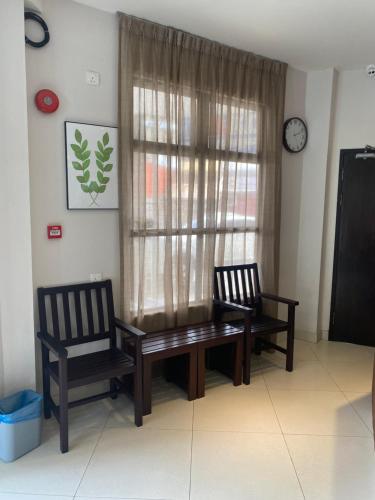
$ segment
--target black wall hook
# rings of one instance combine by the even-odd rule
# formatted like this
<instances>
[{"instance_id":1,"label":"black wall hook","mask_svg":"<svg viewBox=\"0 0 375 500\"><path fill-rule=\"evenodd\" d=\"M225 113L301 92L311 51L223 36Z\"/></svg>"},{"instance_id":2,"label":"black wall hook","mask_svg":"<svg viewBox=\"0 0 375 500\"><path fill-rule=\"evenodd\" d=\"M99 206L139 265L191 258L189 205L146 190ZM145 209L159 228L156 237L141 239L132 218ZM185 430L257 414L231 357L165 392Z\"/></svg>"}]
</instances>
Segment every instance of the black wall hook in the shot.
<instances>
[{"instance_id":1,"label":"black wall hook","mask_svg":"<svg viewBox=\"0 0 375 500\"><path fill-rule=\"evenodd\" d=\"M44 38L40 41L34 41L30 39L25 35L25 43L35 48L40 48L44 46L49 42L50 38L48 27L46 23L42 17L37 14L33 12L28 11L24 13L24 17L25 21L27 20L31 20L36 22L40 25L44 32Z\"/></svg>"}]
</instances>

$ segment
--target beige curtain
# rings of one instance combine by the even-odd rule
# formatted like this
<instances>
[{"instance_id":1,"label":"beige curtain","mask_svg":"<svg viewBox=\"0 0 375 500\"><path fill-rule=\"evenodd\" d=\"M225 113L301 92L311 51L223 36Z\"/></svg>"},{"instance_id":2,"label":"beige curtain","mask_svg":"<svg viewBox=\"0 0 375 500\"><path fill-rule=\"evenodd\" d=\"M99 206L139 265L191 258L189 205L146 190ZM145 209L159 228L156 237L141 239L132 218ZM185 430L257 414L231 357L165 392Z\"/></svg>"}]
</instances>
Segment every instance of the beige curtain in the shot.
<instances>
[{"instance_id":1,"label":"beige curtain","mask_svg":"<svg viewBox=\"0 0 375 500\"><path fill-rule=\"evenodd\" d=\"M257 261L260 265L264 290L277 291L279 232L280 160L286 65L226 46L174 29L120 14L119 89L120 197L122 311L123 317L147 330L171 327L180 324L208 319L211 313L212 279L214 265Z\"/></svg>"}]
</instances>

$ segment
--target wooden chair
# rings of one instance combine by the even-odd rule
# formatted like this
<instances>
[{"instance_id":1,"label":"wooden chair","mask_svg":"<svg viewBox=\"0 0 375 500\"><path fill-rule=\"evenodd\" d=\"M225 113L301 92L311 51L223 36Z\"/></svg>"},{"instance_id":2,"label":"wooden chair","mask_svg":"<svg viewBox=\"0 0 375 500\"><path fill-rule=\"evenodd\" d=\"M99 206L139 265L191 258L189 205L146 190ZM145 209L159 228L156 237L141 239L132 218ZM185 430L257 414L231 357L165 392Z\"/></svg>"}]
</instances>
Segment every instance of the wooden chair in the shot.
<instances>
[{"instance_id":1,"label":"wooden chair","mask_svg":"<svg viewBox=\"0 0 375 500\"><path fill-rule=\"evenodd\" d=\"M141 341L144 334L135 328L115 318L111 280L106 281L45 288L38 288L38 296L40 323L40 331L37 335L41 342L43 379L44 413L46 419L51 418L51 411L58 421L60 428L60 447L62 454L69 450L68 429L68 409L86 403L108 397L116 398L118 393L124 388L122 377L131 374L134 384L135 424L141 427L143 418L142 397L141 349ZM68 391L73 388L104 380L109 380L110 384L109 391L68 403ZM101 340L109 340L109 346L102 350L69 358L67 347L80 345ZM130 344L133 356L117 347L117 338L116 327L122 331L124 345ZM59 386L59 405L55 404L50 392L50 376ZM57 357L56 361L50 361L50 351Z\"/></svg>"},{"instance_id":2,"label":"wooden chair","mask_svg":"<svg viewBox=\"0 0 375 500\"><path fill-rule=\"evenodd\" d=\"M214 276L214 317L219 320L224 312L233 311L242 312L244 320L239 321L245 333L245 349L243 379L245 384L250 384L251 353L254 347L255 339L257 339L256 353L260 353L262 347L272 348L286 354L286 371L293 371L294 332L295 308L299 303L296 301L261 292L258 270L258 265L254 264L215 267ZM284 321L269 316L263 313L263 299L288 304L288 320ZM287 332L287 345L286 349L270 341L266 336L285 331Z\"/></svg>"}]
</instances>

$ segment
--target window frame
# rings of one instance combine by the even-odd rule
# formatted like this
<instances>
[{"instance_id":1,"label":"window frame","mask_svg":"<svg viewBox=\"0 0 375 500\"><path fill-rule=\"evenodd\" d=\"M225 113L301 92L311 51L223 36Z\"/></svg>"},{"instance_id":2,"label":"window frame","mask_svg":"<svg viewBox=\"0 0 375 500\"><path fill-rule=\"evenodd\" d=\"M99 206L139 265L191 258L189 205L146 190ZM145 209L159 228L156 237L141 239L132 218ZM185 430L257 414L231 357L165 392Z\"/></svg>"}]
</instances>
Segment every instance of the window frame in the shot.
<instances>
[{"instance_id":1,"label":"window frame","mask_svg":"<svg viewBox=\"0 0 375 500\"><path fill-rule=\"evenodd\" d=\"M199 118L199 113L209 113L210 101L207 92L201 91L195 93L197 109L197 123L202 125L196 131L197 137L200 138L194 146L190 145L173 143L151 141L138 139L134 138L134 129L132 123L132 136L133 152L173 157L185 156L190 158L193 157L198 161L198 175L204 175L206 161L242 163L256 165L259 169L260 159L262 155L258 148L257 153L247 152L241 152L217 148L209 145L209 137L208 130L203 130L202 122ZM204 236L210 234L232 234L259 233L259 228L256 221L255 226L249 227L238 226L222 227L206 227L203 223L200 227L188 228L156 229L131 229L130 234L133 238L178 236L187 236L191 235ZM156 90L145 82L134 81L133 84L133 99L134 97L134 88L138 87L144 90ZM254 103L254 110L259 115L261 112ZM199 214L203 212L203 208L198 208L198 216L197 220L199 221ZM240 108L241 101L245 104L243 99L238 98ZM169 94L169 96L173 94L172 88ZM134 116L134 102L133 104L133 118ZM249 107L248 103L247 105L242 107ZM161 92L168 93L163 90Z\"/></svg>"}]
</instances>

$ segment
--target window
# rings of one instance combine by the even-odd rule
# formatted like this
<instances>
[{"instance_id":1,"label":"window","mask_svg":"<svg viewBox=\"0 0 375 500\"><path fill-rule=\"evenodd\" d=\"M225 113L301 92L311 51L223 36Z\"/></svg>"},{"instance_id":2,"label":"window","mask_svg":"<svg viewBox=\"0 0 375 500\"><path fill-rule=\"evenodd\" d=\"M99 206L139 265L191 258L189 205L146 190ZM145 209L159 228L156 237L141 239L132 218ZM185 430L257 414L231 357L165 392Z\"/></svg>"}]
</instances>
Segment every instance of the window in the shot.
<instances>
[{"instance_id":1,"label":"window","mask_svg":"<svg viewBox=\"0 0 375 500\"><path fill-rule=\"evenodd\" d=\"M205 296L205 284L202 280L205 255L209 248L214 248L216 263L225 264L254 260L257 225L257 181L258 177L257 152L257 112L255 108L233 99L212 104L204 92L194 94L157 91L141 86L133 86L133 191L137 194L133 202L133 219L132 235L134 242L134 266L144 266L134 288L143 295L138 302L143 303L146 310L164 308L166 293L173 293L173 304L183 301L199 304ZM168 292L164 264L168 254L176 261L173 267L173 283L185 278L189 283L185 297L180 297L177 284Z\"/></svg>"}]
</instances>

